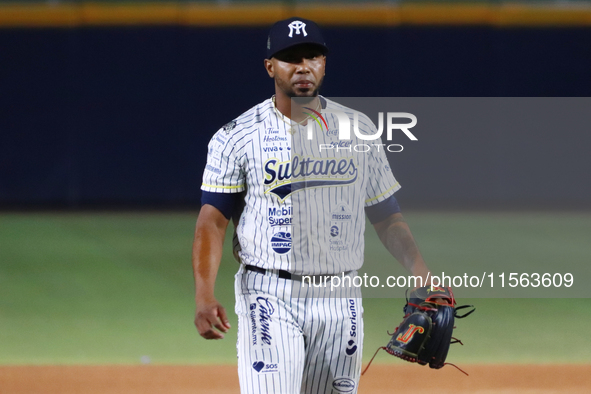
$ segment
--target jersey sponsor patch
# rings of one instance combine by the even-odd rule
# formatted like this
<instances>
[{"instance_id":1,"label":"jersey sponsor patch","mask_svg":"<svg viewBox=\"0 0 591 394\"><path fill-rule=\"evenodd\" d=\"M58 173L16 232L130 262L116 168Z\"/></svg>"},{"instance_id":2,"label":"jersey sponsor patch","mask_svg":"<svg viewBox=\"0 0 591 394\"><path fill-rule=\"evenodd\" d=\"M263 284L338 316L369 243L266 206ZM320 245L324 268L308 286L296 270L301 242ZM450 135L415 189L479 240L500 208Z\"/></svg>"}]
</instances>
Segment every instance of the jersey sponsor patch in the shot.
<instances>
[{"instance_id":1,"label":"jersey sponsor patch","mask_svg":"<svg viewBox=\"0 0 591 394\"><path fill-rule=\"evenodd\" d=\"M208 162L210 158L211 159L214 159L219 162L221 158L221 154L219 150L217 148L211 147L208 150Z\"/></svg>"},{"instance_id":2,"label":"jersey sponsor patch","mask_svg":"<svg viewBox=\"0 0 591 394\"><path fill-rule=\"evenodd\" d=\"M330 252L341 252L349 250L348 245L342 236L343 228L344 224L337 222L331 226L329 232L330 236L329 243L329 248Z\"/></svg>"},{"instance_id":3,"label":"jersey sponsor patch","mask_svg":"<svg viewBox=\"0 0 591 394\"><path fill-rule=\"evenodd\" d=\"M337 137L338 135L338 129L327 129L326 131L326 135L330 137Z\"/></svg>"},{"instance_id":4,"label":"jersey sponsor patch","mask_svg":"<svg viewBox=\"0 0 591 394\"><path fill-rule=\"evenodd\" d=\"M274 346L273 314L275 313L275 307L268 297L260 296L250 300L248 314L250 322L250 332L251 342L253 346L259 349L264 349Z\"/></svg>"},{"instance_id":5,"label":"jersey sponsor patch","mask_svg":"<svg viewBox=\"0 0 591 394\"><path fill-rule=\"evenodd\" d=\"M348 341L347 346L345 350L345 352L348 356L352 356L357 350L357 346L355 341L351 339L351 340Z\"/></svg>"},{"instance_id":6,"label":"jersey sponsor patch","mask_svg":"<svg viewBox=\"0 0 591 394\"><path fill-rule=\"evenodd\" d=\"M333 381L332 385L335 390L342 393L352 392L355 389L356 385L355 381L349 378L343 377L339 378L337 378Z\"/></svg>"},{"instance_id":7,"label":"jersey sponsor patch","mask_svg":"<svg viewBox=\"0 0 591 394\"><path fill-rule=\"evenodd\" d=\"M259 312L258 321L260 325L260 329L259 330L262 343L268 346L272 345L273 338L271 332L272 316L275 310L273 305L271 301L264 297L257 297L256 301L257 301Z\"/></svg>"},{"instance_id":8,"label":"jersey sponsor patch","mask_svg":"<svg viewBox=\"0 0 591 394\"><path fill-rule=\"evenodd\" d=\"M353 337L357 337L357 327L358 315L356 303L354 299L349 299L348 302L348 308L349 318L351 323L350 332L350 337L355 338Z\"/></svg>"},{"instance_id":9,"label":"jersey sponsor patch","mask_svg":"<svg viewBox=\"0 0 591 394\"><path fill-rule=\"evenodd\" d=\"M357 305L355 299L348 299L347 304L348 316L350 325L349 328L349 338L345 350L346 356L353 356L356 352L358 347L356 342L360 334L358 331L358 324L359 318L358 314Z\"/></svg>"},{"instance_id":10,"label":"jersey sponsor patch","mask_svg":"<svg viewBox=\"0 0 591 394\"><path fill-rule=\"evenodd\" d=\"M272 207L268 208L268 222L271 227L282 226L290 226L292 223L292 205L283 205L279 207Z\"/></svg>"},{"instance_id":11,"label":"jersey sponsor patch","mask_svg":"<svg viewBox=\"0 0 591 394\"><path fill-rule=\"evenodd\" d=\"M329 232L330 236L329 240L328 240L330 248L328 249L332 252L343 252L349 250L349 246L342 236L343 231L344 229L345 223L341 222L334 222L330 228Z\"/></svg>"},{"instance_id":12,"label":"jersey sponsor patch","mask_svg":"<svg viewBox=\"0 0 591 394\"><path fill-rule=\"evenodd\" d=\"M222 158L222 153L221 153L224 149L226 145L227 141L227 136L221 133L222 132L217 132L214 136L210 142L208 149L208 153L207 162L209 164L213 164L214 168L215 167L221 164Z\"/></svg>"},{"instance_id":13,"label":"jersey sponsor patch","mask_svg":"<svg viewBox=\"0 0 591 394\"><path fill-rule=\"evenodd\" d=\"M336 225L332 225L330 229L330 235L333 237L335 237L339 235L339 227Z\"/></svg>"},{"instance_id":14,"label":"jersey sponsor patch","mask_svg":"<svg viewBox=\"0 0 591 394\"><path fill-rule=\"evenodd\" d=\"M345 202L341 202L337 205L336 209L330 212L330 228L329 232L330 236L329 243L329 248L330 252L343 252L349 250L348 243L343 240L347 239L343 235L351 225L351 223L353 216L349 207Z\"/></svg>"},{"instance_id":15,"label":"jersey sponsor patch","mask_svg":"<svg viewBox=\"0 0 591 394\"><path fill-rule=\"evenodd\" d=\"M252 366L254 370L258 373L271 373L278 372L278 365L277 363L273 363L267 364L263 361L255 361Z\"/></svg>"},{"instance_id":16,"label":"jersey sponsor patch","mask_svg":"<svg viewBox=\"0 0 591 394\"><path fill-rule=\"evenodd\" d=\"M350 151L351 146L353 141L349 140L341 140L337 142L335 141L323 145L323 149L336 149L338 152L338 149L346 149Z\"/></svg>"},{"instance_id":17,"label":"jersey sponsor patch","mask_svg":"<svg viewBox=\"0 0 591 394\"><path fill-rule=\"evenodd\" d=\"M264 147L262 148L263 152L269 153L274 152L279 152L287 149L280 146L267 146L269 147Z\"/></svg>"},{"instance_id":18,"label":"jersey sponsor patch","mask_svg":"<svg viewBox=\"0 0 591 394\"><path fill-rule=\"evenodd\" d=\"M218 147L224 147L227 141L226 136L223 135L218 132L214 135L213 140L216 144L217 142Z\"/></svg>"},{"instance_id":19,"label":"jersey sponsor patch","mask_svg":"<svg viewBox=\"0 0 591 394\"><path fill-rule=\"evenodd\" d=\"M330 240L330 252L344 252L348 250L349 248L347 244L341 239L336 239L334 238Z\"/></svg>"},{"instance_id":20,"label":"jersey sponsor patch","mask_svg":"<svg viewBox=\"0 0 591 394\"><path fill-rule=\"evenodd\" d=\"M352 213L350 209L347 204L341 202L333 212L331 212L331 221L339 222L346 221L350 221L352 218Z\"/></svg>"},{"instance_id":21,"label":"jersey sponsor patch","mask_svg":"<svg viewBox=\"0 0 591 394\"><path fill-rule=\"evenodd\" d=\"M251 323L251 331L252 345L255 346L257 345L257 333L256 312L256 303L251 303L250 306L250 310L249 315Z\"/></svg>"},{"instance_id":22,"label":"jersey sponsor patch","mask_svg":"<svg viewBox=\"0 0 591 394\"><path fill-rule=\"evenodd\" d=\"M284 142L288 142L288 138L283 136L266 136L263 138L263 142L265 143Z\"/></svg>"},{"instance_id":23,"label":"jersey sponsor patch","mask_svg":"<svg viewBox=\"0 0 591 394\"><path fill-rule=\"evenodd\" d=\"M221 174L222 170L213 166L209 164L206 165L206 170L210 171L216 174Z\"/></svg>"},{"instance_id":24,"label":"jersey sponsor patch","mask_svg":"<svg viewBox=\"0 0 591 394\"><path fill-rule=\"evenodd\" d=\"M291 249L292 245L292 240L291 233L287 232L278 232L274 234L271 238L270 245L274 252L280 254L284 254L288 253Z\"/></svg>"},{"instance_id":25,"label":"jersey sponsor patch","mask_svg":"<svg viewBox=\"0 0 591 394\"><path fill-rule=\"evenodd\" d=\"M262 142L263 152L272 152L271 148L279 148L273 145L278 142L279 144L283 143L288 144L289 142L289 138L281 133L279 129L271 128L266 128L262 137Z\"/></svg>"}]
</instances>

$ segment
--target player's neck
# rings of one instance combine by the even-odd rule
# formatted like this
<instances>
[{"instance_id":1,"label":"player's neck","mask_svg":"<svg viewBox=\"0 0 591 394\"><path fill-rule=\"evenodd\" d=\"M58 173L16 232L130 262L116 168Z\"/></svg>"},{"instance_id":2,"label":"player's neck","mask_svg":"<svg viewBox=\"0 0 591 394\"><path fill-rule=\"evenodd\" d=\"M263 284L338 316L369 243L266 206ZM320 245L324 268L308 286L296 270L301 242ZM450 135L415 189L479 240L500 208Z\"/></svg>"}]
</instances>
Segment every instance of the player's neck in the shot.
<instances>
[{"instance_id":1,"label":"player's neck","mask_svg":"<svg viewBox=\"0 0 591 394\"><path fill-rule=\"evenodd\" d=\"M314 108L319 107L320 102L318 97L314 97L313 100L307 103L297 103L296 101L292 101L291 98L281 92L277 92L275 96L275 103L277 110L281 112L281 114L295 122L301 122L308 118L310 115L305 113L310 111L303 108L308 107Z\"/></svg>"}]
</instances>

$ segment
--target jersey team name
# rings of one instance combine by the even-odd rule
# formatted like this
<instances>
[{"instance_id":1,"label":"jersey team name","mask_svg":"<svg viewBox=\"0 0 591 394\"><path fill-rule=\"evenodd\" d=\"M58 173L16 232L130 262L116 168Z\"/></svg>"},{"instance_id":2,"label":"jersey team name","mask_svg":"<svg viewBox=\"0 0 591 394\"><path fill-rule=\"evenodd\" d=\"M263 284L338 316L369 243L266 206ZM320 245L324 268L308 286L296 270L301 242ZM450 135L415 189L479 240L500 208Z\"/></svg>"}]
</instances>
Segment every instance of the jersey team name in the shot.
<instances>
[{"instance_id":1,"label":"jersey team name","mask_svg":"<svg viewBox=\"0 0 591 394\"><path fill-rule=\"evenodd\" d=\"M283 201L289 194L304 188L352 184L357 180L358 170L354 158L348 158L337 159L329 158L302 158L294 155L292 160L281 162L274 158L267 160L264 165L264 185L268 188L267 192L275 194ZM307 178L299 182L298 178Z\"/></svg>"}]
</instances>

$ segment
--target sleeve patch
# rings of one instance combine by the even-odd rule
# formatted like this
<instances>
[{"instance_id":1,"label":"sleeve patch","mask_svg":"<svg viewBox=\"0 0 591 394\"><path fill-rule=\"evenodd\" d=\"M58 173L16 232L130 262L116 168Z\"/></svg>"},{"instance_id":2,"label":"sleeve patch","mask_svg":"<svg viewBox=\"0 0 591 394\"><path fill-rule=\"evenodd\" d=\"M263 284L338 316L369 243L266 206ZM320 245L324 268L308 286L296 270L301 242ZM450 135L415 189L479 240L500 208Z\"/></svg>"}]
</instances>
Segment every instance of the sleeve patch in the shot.
<instances>
[{"instance_id":1,"label":"sleeve patch","mask_svg":"<svg viewBox=\"0 0 591 394\"><path fill-rule=\"evenodd\" d=\"M235 120L232 120L232 121L223 126L223 128L222 128L225 133L228 134L236 127L237 123Z\"/></svg>"}]
</instances>

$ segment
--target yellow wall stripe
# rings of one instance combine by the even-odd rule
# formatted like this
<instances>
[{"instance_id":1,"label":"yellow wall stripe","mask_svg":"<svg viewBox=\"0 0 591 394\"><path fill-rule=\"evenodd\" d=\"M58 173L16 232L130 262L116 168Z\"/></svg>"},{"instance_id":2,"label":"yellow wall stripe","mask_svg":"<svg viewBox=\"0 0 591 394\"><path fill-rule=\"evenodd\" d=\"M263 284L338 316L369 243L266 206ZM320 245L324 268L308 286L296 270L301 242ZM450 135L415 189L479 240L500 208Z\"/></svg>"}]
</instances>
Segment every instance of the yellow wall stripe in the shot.
<instances>
[{"instance_id":1,"label":"yellow wall stripe","mask_svg":"<svg viewBox=\"0 0 591 394\"><path fill-rule=\"evenodd\" d=\"M151 25L226 26L267 26L280 19L295 15L312 19L323 25L346 26L450 25L485 25L501 27L508 26L591 26L591 6L581 6L576 7L511 5L429 4L402 5L398 6L379 4L311 5L306 4L289 6L280 4L215 5L192 3L175 3L115 4L85 3L81 4L0 4L0 27L51 27Z\"/></svg>"}]
</instances>

